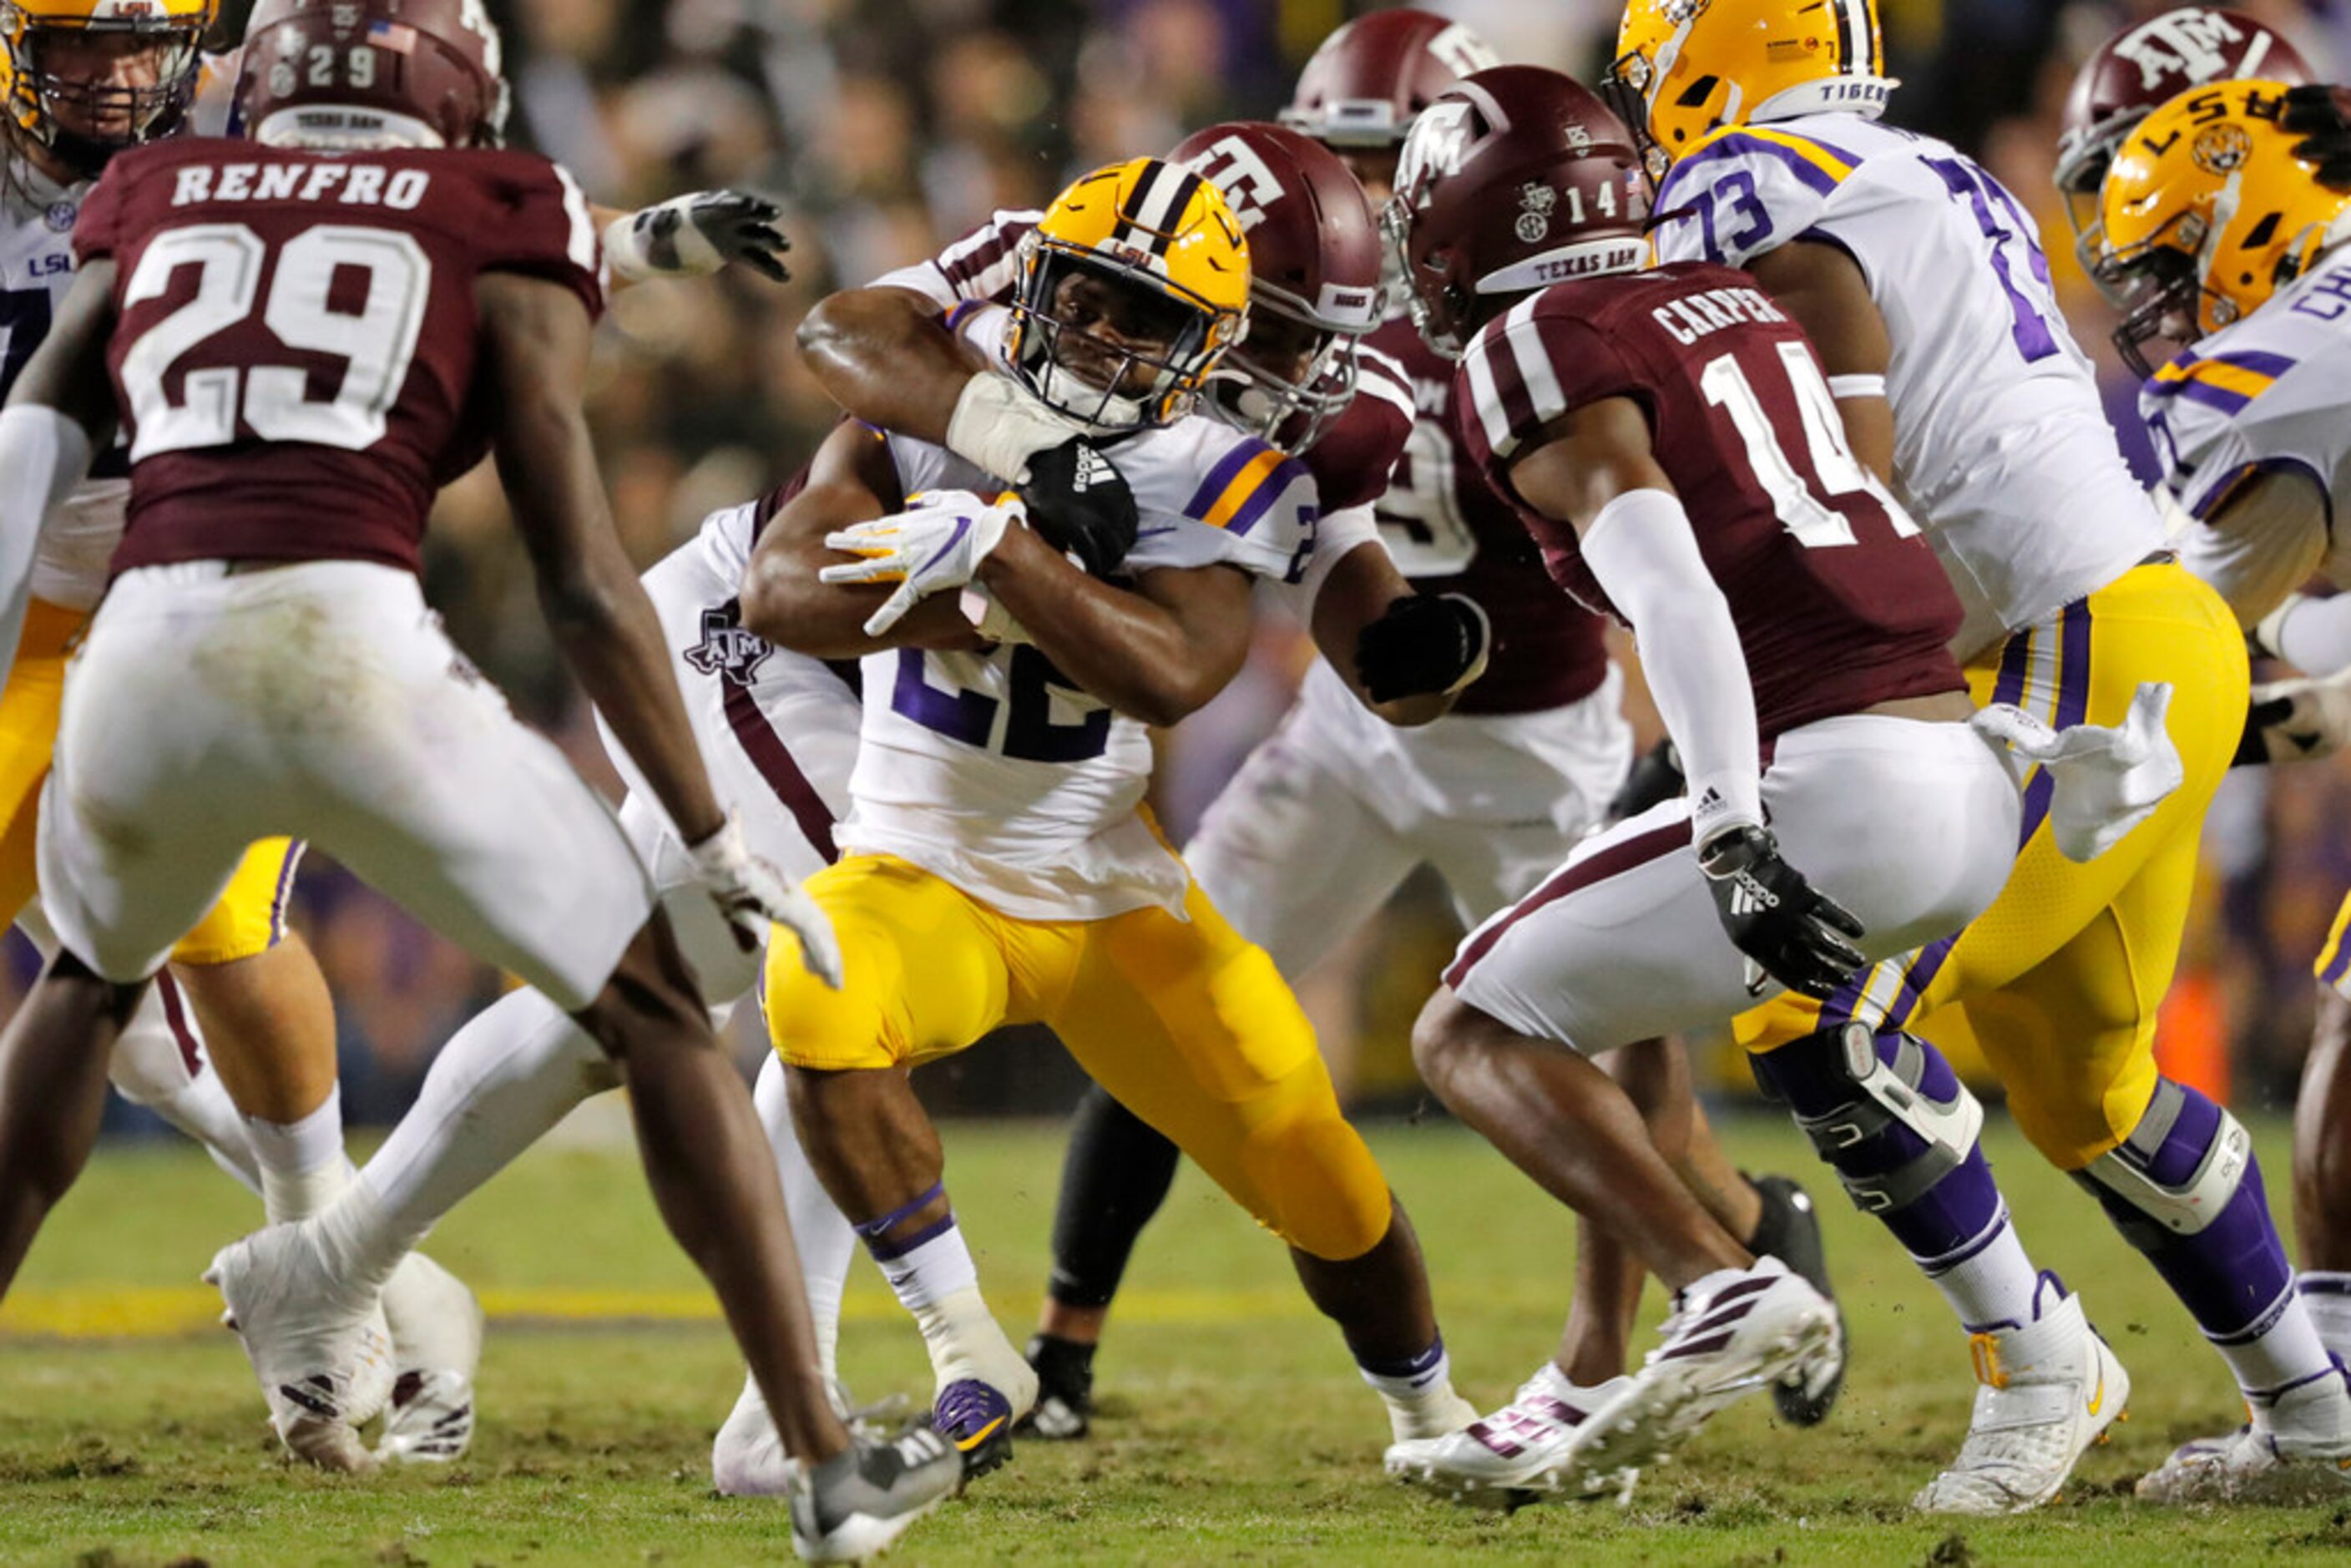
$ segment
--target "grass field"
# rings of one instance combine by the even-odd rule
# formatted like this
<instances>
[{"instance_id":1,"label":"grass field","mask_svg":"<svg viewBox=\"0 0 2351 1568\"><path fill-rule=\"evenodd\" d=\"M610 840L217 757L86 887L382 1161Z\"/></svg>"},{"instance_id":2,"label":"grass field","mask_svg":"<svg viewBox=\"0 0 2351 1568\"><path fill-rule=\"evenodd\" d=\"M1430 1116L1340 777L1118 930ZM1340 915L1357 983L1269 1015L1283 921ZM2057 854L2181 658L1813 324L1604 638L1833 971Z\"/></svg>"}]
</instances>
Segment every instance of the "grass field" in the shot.
<instances>
[{"instance_id":1,"label":"grass field","mask_svg":"<svg viewBox=\"0 0 2351 1568\"><path fill-rule=\"evenodd\" d=\"M1953 1527L1908 1516L1904 1500L1957 1445L1972 1392L1966 1352L1938 1301L1883 1237L1836 1197L1823 1205L1855 1343L1851 1385L1831 1422L1813 1433L1778 1428L1760 1396L1727 1415L1674 1466L1646 1479L1633 1505L1531 1508L1510 1519L1456 1511L1384 1483L1378 1462L1385 1423L1330 1329L1297 1296L1281 1253L1190 1170L1143 1249L1101 1371L1105 1409L1091 1444L1034 1445L909 1537L897 1561L1151 1563L1547 1562L1673 1563L2238 1563L2351 1553L2351 1508L2176 1513L2138 1507L2127 1484L2183 1437L2234 1424L2241 1409L2220 1365L2134 1254L2001 1124L1991 1145L2031 1246L2074 1283L2137 1379L2129 1425L2088 1460L2064 1500L2034 1518ZM356 1480L289 1469L277 1455L244 1361L195 1278L214 1246L256 1220L256 1206L184 1146L109 1151L50 1225L0 1326L0 1561L81 1563L743 1563L789 1559L785 1521L772 1504L716 1499L708 1485L708 1440L740 1385L735 1355L696 1279L664 1238L627 1153L569 1149L537 1153L450 1219L431 1249L480 1289L496 1319L480 1384L484 1420L473 1454L457 1469ZM1479 1143L1449 1126L1392 1127L1373 1141L1420 1225L1464 1391L1489 1407L1545 1354L1562 1311L1573 1251L1565 1219ZM950 1180L1000 1315L1023 1334L1035 1309L1060 1145L1054 1127L958 1125L949 1128ZM844 1368L861 1396L929 1389L919 1343L870 1270L860 1270L844 1336ZM1760 1122L1727 1129L1743 1160L1802 1171L1811 1158L1786 1128ZM2273 1172L2283 1174L2283 1127L2261 1127Z\"/></svg>"}]
</instances>

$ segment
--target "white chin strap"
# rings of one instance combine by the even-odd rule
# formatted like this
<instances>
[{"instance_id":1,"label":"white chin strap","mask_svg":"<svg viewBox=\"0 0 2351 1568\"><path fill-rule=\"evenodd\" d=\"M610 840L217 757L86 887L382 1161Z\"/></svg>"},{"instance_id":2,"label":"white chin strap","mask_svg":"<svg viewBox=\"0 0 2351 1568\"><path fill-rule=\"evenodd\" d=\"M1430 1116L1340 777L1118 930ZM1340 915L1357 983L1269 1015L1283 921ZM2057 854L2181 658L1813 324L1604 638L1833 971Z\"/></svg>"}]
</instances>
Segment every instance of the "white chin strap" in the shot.
<instances>
[{"instance_id":1,"label":"white chin strap","mask_svg":"<svg viewBox=\"0 0 2351 1568\"><path fill-rule=\"evenodd\" d=\"M280 109L266 118L250 131L250 139L264 146L298 148L324 152L351 152L401 149L440 149L445 144L440 134L420 119L378 110L312 105Z\"/></svg>"}]
</instances>

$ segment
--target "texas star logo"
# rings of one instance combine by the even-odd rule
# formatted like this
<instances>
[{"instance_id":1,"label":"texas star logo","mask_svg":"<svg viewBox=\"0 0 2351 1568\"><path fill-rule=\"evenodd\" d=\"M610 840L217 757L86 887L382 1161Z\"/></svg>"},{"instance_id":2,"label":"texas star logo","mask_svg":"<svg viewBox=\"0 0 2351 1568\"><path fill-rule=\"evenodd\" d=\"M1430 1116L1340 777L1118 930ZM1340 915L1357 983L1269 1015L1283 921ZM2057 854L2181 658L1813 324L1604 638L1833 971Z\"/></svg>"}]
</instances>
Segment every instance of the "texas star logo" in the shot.
<instances>
[{"instance_id":1,"label":"texas star logo","mask_svg":"<svg viewBox=\"0 0 2351 1568\"><path fill-rule=\"evenodd\" d=\"M739 686L750 686L758 669L774 651L771 644L740 626L739 601L730 600L724 605L704 610L701 619L702 642L684 653L684 660L697 672L705 675L716 675Z\"/></svg>"}]
</instances>

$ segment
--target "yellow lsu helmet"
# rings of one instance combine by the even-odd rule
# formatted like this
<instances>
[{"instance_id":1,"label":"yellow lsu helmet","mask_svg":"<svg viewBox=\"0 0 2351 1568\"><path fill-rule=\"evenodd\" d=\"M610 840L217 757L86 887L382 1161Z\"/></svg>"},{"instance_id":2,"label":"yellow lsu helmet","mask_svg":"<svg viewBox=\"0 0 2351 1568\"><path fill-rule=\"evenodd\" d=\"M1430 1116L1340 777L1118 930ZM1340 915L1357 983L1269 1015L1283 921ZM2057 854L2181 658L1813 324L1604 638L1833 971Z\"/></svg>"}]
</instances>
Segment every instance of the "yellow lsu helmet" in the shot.
<instances>
[{"instance_id":1,"label":"yellow lsu helmet","mask_svg":"<svg viewBox=\"0 0 2351 1568\"><path fill-rule=\"evenodd\" d=\"M115 152L176 132L184 124L202 67L201 42L217 17L217 0L0 0L0 39L5 39L5 93L7 115L17 131L82 174L94 175Z\"/></svg>"},{"instance_id":2,"label":"yellow lsu helmet","mask_svg":"<svg viewBox=\"0 0 2351 1568\"><path fill-rule=\"evenodd\" d=\"M1006 341L1006 354L1019 379L1049 406L1102 430L1165 423L1183 415L1224 352L1243 336L1250 284L1249 255L1243 230L1218 186L1190 168L1152 157L1097 169L1066 188L1021 243L1019 277Z\"/></svg>"},{"instance_id":3,"label":"yellow lsu helmet","mask_svg":"<svg viewBox=\"0 0 2351 1568\"><path fill-rule=\"evenodd\" d=\"M1628 0L1619 33L1618 56L1603 82L1613 105L1642 141L1655 178L1713 129L1834 111L1877 117L1897 82L1886 76L1876 0Z\"/></svg>"},{"instance_id":4,"label":"yellow lsu helmet","mask_svg":"<svg viewBox=\"0 0 2351 1568\"><path fill-rule=\"evenodd\" d=\"M2114 339L2126 361L2142 377L2153 373L2144 345L2156 338L2177 340L2217 330L2257 309L2335 242L2351 236L2351 197L2330 192L2314 179L2316 165L2294 156L2301 136L2281 126L2288 84L2254 79L2192 89L2158 107L2118 148L2100 191L2096 274L2128 310Z\"/></svg>"}]
</instances>

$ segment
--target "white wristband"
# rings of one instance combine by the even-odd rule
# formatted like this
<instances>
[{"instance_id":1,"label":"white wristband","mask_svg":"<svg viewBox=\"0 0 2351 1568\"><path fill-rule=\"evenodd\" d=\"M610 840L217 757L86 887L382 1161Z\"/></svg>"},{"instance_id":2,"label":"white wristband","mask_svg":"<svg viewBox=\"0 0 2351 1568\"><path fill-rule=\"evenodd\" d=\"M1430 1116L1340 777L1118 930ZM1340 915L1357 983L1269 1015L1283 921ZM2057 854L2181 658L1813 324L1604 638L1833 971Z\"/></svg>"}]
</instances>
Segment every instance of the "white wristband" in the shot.
<instances>
[{"instance_id":1,"label":"white wristband","mask_svg":"<svg viewBox=\"0 0 2351 1568\"><path fill-rule=\"evenodd\" d=\"M1016 484L1028 479L1029 457L1087 433L1087 427L1051 410L1007 376L986 371L972 375L959 394L944 437L946 448L998 479Z\"/></svg>"},{"instance_id":2,"label":"white wristband","mask_svg":"<svg viewBox=\"0 0 2351 1568\"><path fill-rule=\"evenodd\" d=\"M1886 398L1888 380L1883 374L1848 374L1830 377L1828 383L1833 395L1835 399Z\"/></svg>"}]
</instances>

